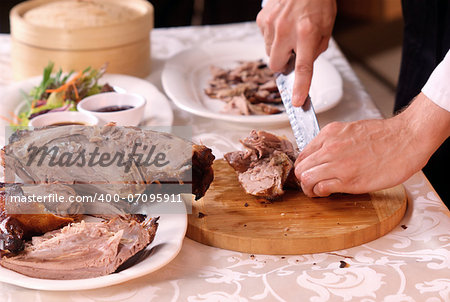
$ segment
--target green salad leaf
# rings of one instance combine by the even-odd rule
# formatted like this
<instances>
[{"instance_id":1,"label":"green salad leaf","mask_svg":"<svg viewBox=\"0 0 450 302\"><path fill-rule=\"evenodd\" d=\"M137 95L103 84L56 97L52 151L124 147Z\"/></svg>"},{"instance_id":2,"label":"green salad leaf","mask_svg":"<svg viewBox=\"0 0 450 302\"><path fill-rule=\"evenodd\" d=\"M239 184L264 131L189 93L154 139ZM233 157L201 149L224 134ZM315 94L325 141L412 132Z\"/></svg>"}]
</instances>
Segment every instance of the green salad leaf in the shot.
<instances>
[{"instance_id":1,"label":"green salad leaf","mask_svg":"<svg viewBox=\"0 0 450 302\"><path fill-rule=\"evenodd\" d=\"M40 84L32 88L29 93L21 92L26 104L19 114L10 118L6 117L0 117L8 121L16 129L28 126L29 120L39 115L44 114L50 111L76 111L76 106L79 101L88 96L103 92L104 86L110 89L110 85L100 85L98 81L106 71L106 64L97 70L93 68L89 67L80 72L76 73L72 71L65 73L60 69L54 72L54 63L50 62L44 69Z\"/></svg>"}]
</instances>

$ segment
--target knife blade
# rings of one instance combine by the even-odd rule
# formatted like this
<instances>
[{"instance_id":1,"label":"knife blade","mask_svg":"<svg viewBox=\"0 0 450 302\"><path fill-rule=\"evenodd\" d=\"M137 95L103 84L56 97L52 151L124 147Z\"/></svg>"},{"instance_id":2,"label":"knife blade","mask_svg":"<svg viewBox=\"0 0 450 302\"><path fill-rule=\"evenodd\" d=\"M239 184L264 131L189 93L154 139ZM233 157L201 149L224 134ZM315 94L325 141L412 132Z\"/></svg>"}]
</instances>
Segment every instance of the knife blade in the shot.
<instances>
[{"instance_id":1,"label":"knife blade","mask_svg":"<svg viewBox=\"0 0 450 302\"><path fill-rule=\"evenodd\" d=\"M302 107L294 107L292 103L293 90L295 75L294 71L295 67L295 60L296 56L293 50L284 72L285 73L276 73L276 83L281 96L282 101L289 119L299 151L302 151L307 144L318 134L320 130L313 106L309 94ZM268 0L262 0L261 7L263 8Z\"/></svg>"},{"instance_id":2,"label":"knife blade","mask_svg":"<svg viewBox=\"0 0 450 302\"><path fill-rule=\"evenodd\" d=\"M282 101L287 113L299 151L302 151L304 148L320 131L318 123L311 100L310 96L308 95L307 99L302 107L294 107L292 103L292 99L295 74L293 68L293 63L295 60L295 54L293 54L288 64L290 72L287 74L280 73L276 75L276 83L280 93Z\"/></svg>"}]
</instances>

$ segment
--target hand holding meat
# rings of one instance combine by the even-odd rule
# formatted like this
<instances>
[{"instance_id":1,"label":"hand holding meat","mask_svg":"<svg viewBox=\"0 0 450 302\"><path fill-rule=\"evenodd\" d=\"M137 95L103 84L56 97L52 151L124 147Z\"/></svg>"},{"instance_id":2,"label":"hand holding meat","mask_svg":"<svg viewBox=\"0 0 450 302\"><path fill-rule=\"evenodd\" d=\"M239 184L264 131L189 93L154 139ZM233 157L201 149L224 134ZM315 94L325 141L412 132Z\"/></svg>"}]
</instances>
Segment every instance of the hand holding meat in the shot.
<instances>
[{"instance_id":1,"label":"hand holding meat","mask_svg":"<svg viewBox=\"0 0 450 302\"><path fill-rule=\"evenodd\" d=\"M260 12L257 17L257 23L264 37L267 53L270 57L269 67L276 72L283 72L290 58L293 50L296 54L294 91L293 100L294 106L301 106L306 98L311 84L314 60L324 51L327 49L333 26L336 14L336 4L334 0L268 0L266 5Z\"/></svg>"},{"instance_id":2,"label":"hand holding meat","mask_svg":"<svg viewBox=\"0 0 450 302\"><path fill-rule=\"evenodd\" d=\"M319 134L300 154L295 163L295 174L300 181L304 193L309 196L327 196L335 192L353 193L358 194L392 187L405 181L424 166L430 157L444 140L450 136L450 113L435 104L421 93L408 109L393 118L382 120L367 120L348 123L332 123L323 128Z\"/></svg>"}]
</instances>

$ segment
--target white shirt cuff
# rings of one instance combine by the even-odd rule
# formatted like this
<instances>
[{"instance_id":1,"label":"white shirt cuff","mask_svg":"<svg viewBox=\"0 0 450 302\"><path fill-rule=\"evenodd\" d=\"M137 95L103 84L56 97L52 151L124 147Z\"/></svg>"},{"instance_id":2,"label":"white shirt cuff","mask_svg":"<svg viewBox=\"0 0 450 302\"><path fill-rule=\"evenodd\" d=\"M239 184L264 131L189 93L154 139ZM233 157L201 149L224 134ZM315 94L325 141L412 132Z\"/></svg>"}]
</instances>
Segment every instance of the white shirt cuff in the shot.
<instances>
[{"instance_id":1,"label":"white shirt cuff","mask_svg":"<svg viewBox=\"0 0 450 302\"><path fill-rule=\"evenodd\" d=\"M450 49L446 55L444 59L435 69L422 89L422 92L430 99L439 106L450 112Z\"/></svg>"}]
</instances>

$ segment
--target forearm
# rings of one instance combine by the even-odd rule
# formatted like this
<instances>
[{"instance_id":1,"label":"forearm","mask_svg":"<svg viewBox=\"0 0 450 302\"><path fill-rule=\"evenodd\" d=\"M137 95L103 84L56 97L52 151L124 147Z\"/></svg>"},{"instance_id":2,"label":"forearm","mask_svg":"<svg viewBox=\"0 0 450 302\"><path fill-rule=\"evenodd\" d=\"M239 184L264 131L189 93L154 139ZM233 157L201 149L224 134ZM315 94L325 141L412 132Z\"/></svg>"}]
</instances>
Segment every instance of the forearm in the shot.
<instances>
[{"instance_id":1,"label":"forearm","mask_svg":"<svg viewBox=\"0 0 450 302\"><path fill-rule=\"evenodd\" d=\"M316 138L308 144L300 154L296 162L295 174L301 182L303 190L308 196L326 196L335 192L342 192L358 194L382 189L394 186L405 181L415 173L424 167L434 152L450 136L450 112L438 106L421 92L406 110L394 117L386 120L364 120L347 123L331 123L324 127Z\"/></svg>"},{"instance_id":2,"label":"forearm","mask_svg":"<svg viewBox=\"0 0 450 302\"><path fill-rule=\"evenodd\" d=\"M409 106L404 111L394 118L399 120L406 127L409 134L414 138L413 143L418 156L417 158L421 158L426 162L439 147L450 135L450 112L443 108L437 105L423 93L420 93Z\"/></svg>"}]
</instances>

